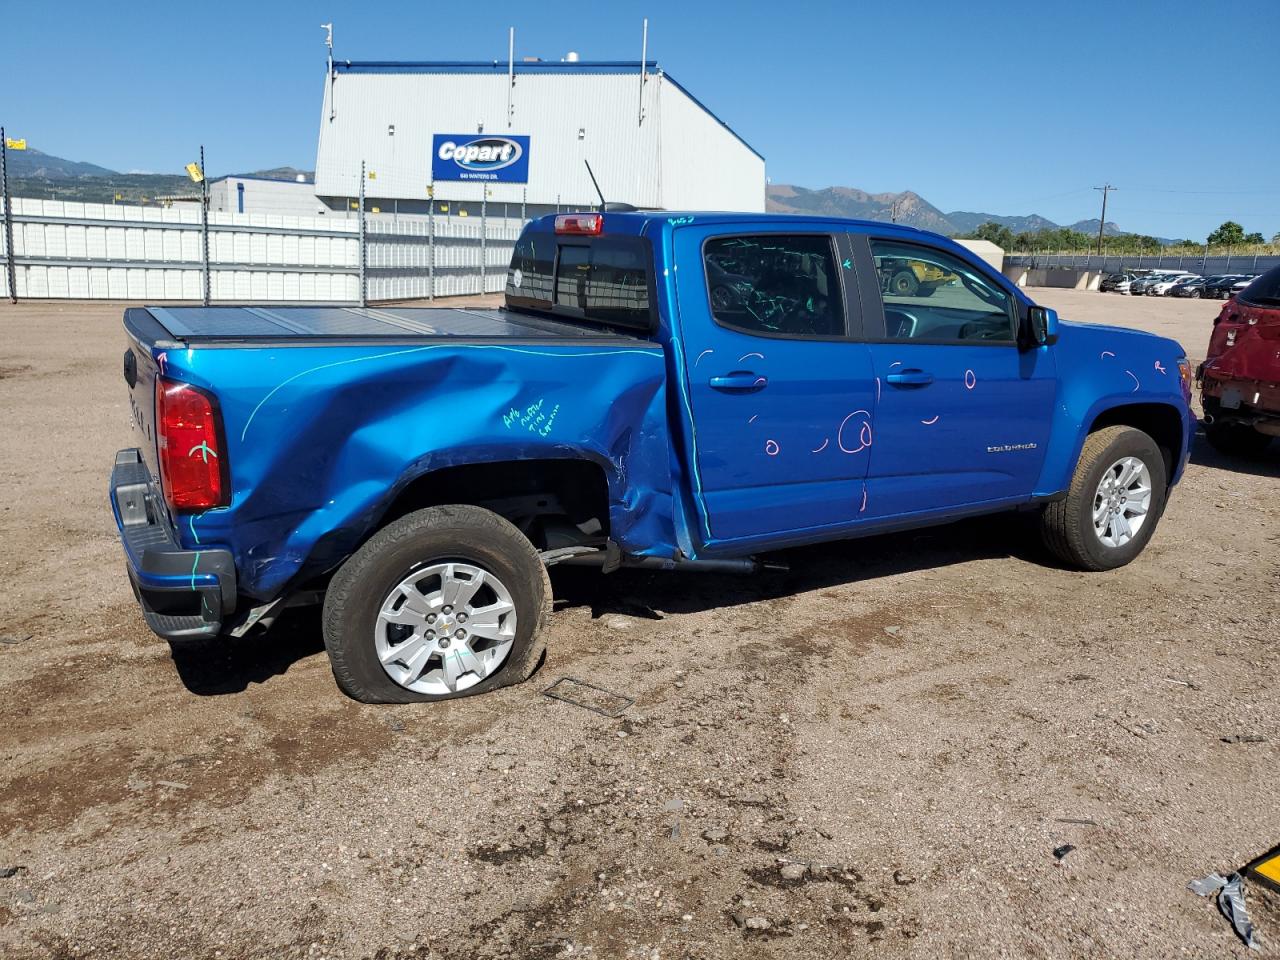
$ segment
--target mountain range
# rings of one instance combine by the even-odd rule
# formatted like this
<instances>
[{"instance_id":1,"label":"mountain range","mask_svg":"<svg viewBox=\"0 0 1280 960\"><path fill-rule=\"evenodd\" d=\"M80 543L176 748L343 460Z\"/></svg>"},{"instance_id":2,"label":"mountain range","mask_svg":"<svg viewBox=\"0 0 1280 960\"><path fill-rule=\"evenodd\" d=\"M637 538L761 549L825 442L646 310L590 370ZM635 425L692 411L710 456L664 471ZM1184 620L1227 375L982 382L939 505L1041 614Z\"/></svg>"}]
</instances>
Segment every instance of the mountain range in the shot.
<instances>
[{"instance_id":1,"label":"mountain range","mask_svg":"<svg viewBox=\"0 0 1280 960\"><path fill-rule=\"evenodd\" d=\"M127 203L149 202L160 196L193 196L199 191L185 173L119 172L90 163L68 160L29 148L23 151L11 150L7 151L7 169L11 194L16 196L101 203L110 203L118 199ZM293 181L301 174L312 181L312 172L285 166L247 173L237 173L229 175Z\"/></svg>"},{"instance_id":2,"label":"mountain range","mask_svg":"<svg viewBox=\"0 0 1280 960\"><path fill-rule=\"evenodd\" d=\"M1060 225L1038 214L1013 216L969 211L943 212L913 191L870 193L851 187L834 186L817 190L789 184L770 184L767 189L767 209L772 212L816 215L898 222L947 235L970 233L986 222L998 223L1017 233L1058 229L1062 227L1092 235L1098 232L1098 219ZM156 196L193 193L194 186L184 174L122 173L87 162L67 160L30 148L24 151L8 151L8 172L12 194L94 202L111 202L116 196L125 201L153 200ZM286 166L232 176L251 176L268 179L293 180L302 175L312 181L313 173ZM1114 222L1107 222L1105 232L1112 236L1122 232Z\"/></svg>"},{"instance_id":3,"label":"mountain range","mask_svg":"<svg viewBox=\"0 0 1280 960\"><path fill-rule=\"evenodd\" d=\"M816 215L897 222L947 235L970 233L987 221L1000 224L1017 233L1059 229L1063 227L1088 234L1097 234L1099 221L1095 218L1063 226L1036 214L1013 216L967 211L943 212L913 191L871 194L855 188L835 186L817 190L786 184L770 184L767 190L767 210L772 212ZM1114 222L1107 222L1105 232L1114 236L1122 232Z\"/></svg>"}]
</instances>

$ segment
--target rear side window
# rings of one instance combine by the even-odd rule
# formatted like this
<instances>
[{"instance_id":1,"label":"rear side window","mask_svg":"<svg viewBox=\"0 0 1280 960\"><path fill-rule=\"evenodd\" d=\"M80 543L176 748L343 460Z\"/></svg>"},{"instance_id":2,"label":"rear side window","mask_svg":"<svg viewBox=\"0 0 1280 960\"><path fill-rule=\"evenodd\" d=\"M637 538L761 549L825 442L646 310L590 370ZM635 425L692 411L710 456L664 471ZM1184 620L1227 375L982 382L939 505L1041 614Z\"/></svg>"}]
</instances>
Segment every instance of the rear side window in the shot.
<instances>
[{"instance_id":1,"label":"rear side window","mask_svg":"<svg viewBox=\"0 0 1280 960\"><path fill-rule=\"evenodd\" d=\"M605 236L590 239L562 238L550 233L525 233L517 242L508 276L506 300L509 307L531 309L616 326L645 330L652 329L653 318L650 250L646 242L639 237Z\"/></svg>"},{"instance_id":2,"label":"rear side window","mask_svg":"<svg viewBox=\"0 0 1280 960\"><path fill-rule=\"evenodd\" d=\"M748 333L767 336L825 338L842 337L845 333L844 302L830 235L821 234L793 235L765 235L711 238L704 245L704 263L712 316L718 324Z\"/></svg>"},{"instance_id":3,"label":"rear side window","mask_svg":"<svg viewBox=\"0 0 1280 960\"><path fill-rule=\"evenodd\" d=\"M1244 302L1258 305L1271 307L1280 306L1280 267L1276 267L1255 279L1238 295L1238 299Z\"/></svg>"}]
</instances>

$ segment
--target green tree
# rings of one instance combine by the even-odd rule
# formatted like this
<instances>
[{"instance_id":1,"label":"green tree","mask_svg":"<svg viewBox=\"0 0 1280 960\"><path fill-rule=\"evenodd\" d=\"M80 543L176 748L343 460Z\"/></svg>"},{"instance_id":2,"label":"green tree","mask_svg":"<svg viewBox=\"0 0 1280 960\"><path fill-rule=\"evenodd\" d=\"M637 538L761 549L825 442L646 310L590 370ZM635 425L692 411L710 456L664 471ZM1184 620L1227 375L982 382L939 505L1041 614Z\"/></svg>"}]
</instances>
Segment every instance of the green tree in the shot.
<instances>
[{"instance_id":1,"label":"green tree","mask_svg":"<svg viewBox=\"0 0 1280 960\"><path fill-rule=\"evenodd\" d=\"M1239 245L1245 242L1245 235L1241 225L1233 221L1227 221L1222 224L1208 236L1208 245L1213 246Z\"/></svg>"},{"instance_id":2,"label":"green tree","mask_svg":"<svg viewBox=\"0 0 1280 960\"><path fill-rule=\"evenodd\" d=\"M1243 243L1251 245L1260 245L1266 242L1261 232L1255 232L1244 235Z\"/></svg>"},{"instance_id":3,"label":"green tree","mask_svg":"<svg viewBox=\"0 0 1280 960\"><path fill-rule=\"evenodd\" d=\"M974 238L988 241L1006 250L1012 250L1016 244L1016 238L1012 231L1006 226L992 222L985 222L974 233Z\"/></svg>"},{"instance_id":4,"label":"green tree","mask_svg":"<svg viewBox=\"0 0 1280 960\"><path fill-rule=\"evenodd\" d=\"M1280 245L1280 232L1278 232L1272 237L1271 242L1273 244Z\"/></svg>"}]
</instances>

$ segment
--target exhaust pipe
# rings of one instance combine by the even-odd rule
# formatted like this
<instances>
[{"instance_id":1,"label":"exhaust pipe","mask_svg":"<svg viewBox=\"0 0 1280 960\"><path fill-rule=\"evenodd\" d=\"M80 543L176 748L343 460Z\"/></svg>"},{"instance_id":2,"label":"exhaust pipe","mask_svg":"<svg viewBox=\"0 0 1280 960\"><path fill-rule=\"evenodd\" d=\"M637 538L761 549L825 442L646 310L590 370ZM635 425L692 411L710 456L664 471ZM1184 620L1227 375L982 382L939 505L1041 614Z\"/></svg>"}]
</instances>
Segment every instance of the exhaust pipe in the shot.
<instances>
[{"instance_id":1,"label":"exhaust pipe","mask_svg":"<svg viewBox=\"0 0 1280 960\"><path fill-rule=\"evenodd\" d=\"M1215 421L1214 415L1206 413L1202 419L1202 423L1207 426L1213 425Z\"/></svg>"}]
</instances>

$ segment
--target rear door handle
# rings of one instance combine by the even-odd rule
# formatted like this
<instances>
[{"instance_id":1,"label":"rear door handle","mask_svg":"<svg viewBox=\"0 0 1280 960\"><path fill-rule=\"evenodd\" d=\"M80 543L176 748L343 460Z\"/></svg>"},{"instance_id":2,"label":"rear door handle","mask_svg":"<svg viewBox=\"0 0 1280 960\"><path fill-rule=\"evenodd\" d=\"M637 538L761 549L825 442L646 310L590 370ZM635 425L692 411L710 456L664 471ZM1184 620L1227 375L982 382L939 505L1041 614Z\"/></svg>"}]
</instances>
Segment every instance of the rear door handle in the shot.
<instances>
[{"instance_id":1,"label":"rear door handle","mask_svg":"<svg viewBox=\"0 0 1280 960\"><path fill-rule=\"evenodd\" d=\"M736 371L725 375L714 376L709 379L709 385L714 389L731 392L752 391L761 389L768 384L768 379L753 372Z\"/></svg>"},{"instance_id":2,"label":"rear door handle","mask_svg":"<svg viewBox=\"0 0 1280 960\"><path fill-rule=\"evenodd\" d=\"M930 385L934 379L931 373L917 369L906 369L895 373L888 374L885 379L888 384L899 386L909 386L914 387Z\"/></svg>"}]
</instances>

